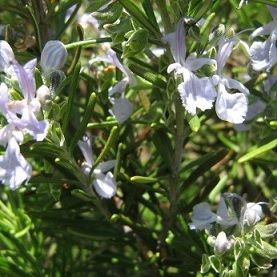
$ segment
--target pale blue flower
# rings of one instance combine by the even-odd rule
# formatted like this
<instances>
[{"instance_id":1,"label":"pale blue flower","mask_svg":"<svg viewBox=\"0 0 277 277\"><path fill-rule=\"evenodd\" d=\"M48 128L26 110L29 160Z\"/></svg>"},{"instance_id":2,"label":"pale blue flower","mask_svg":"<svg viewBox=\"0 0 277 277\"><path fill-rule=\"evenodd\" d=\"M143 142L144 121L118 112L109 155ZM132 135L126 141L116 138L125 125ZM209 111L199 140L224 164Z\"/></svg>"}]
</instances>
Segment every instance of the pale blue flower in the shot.
<instances>
[{"instance_id":1,"label":"pale blue flower","mask_svg":"<svg viewBox=\"0 0 277 277\"><path fill-rule=\"evenodd\" d=\"M208 203L207 202L203 202L203 203L198 204L193 207L193 213L191 218L192 222L193 223L189 223L190 230L191 229L196 229L201 230L206 229L213 223L217 220L217 214L211 211L211 209Z\"/></svg>"},{"instance_id":2,"label":"pale blue flower","mask_svg":"<svg viewBox=\"0 0 277 277\"><path fill-rule=\"evenodd\" d=\"M89 63L90 65L95 62L100 61L112 64L120 70L125 76L122 80L121 80L114 86L109 89L109 99L113 106L110 110L110 113L117 119L119 123L122 123L128 119L132 113L133 109L131 102L125 97L125 90L128 84L132 87L137 83L135 78L131 71L122 64L117 57L116 52L111 49L108 49L106 57L97 57L90 60ZM120 97L115 97L118 96Z\"/></svg>"},{"instance_id":3,"label":"pale blue flower","mask_svg":"<svg viewBox=\"0 0 277 277\"><path fill-rule=\"evenodd\" d=\"M4 41L0 41L0 67L5 73L13 77L18 83L19 88L22 94L23 98L22 100L15 100L11 99L6 85L2 83L0 87L0 92L1 96L0 101L0 110L7 120L9 124L30 134L35 140L40 141L44 139L48 130L49 124L46 120L38 121L37 116L40 112L41 105L36 96L36 88L34 76L34 72L36 65L36 59L31 60L22 66L15 60L13 52L8 43Z\"/></svg>"},{"instance_id":4,"label":"pale blue flower","mask_svg":"<svg viewBox=\"0 0 277 277\"><path fill-rule=\"evenodd\" d=\"M115 160L100 163L96 168L93 168L94 163L92 149L91 145L91 141L88 137L84 137L83 140L78 141L78 144L85 159L85 160L82 164L82 170L86 176L92 176L93 180L92 182L96 191L101 197L106 198L110 198L115 195L117 187L115 179L113 175L109 170L115 166Z\"/></svg>"},{"instance_id":5,"label":"pale blue flower","mask_svg":"<svg viewBox=\"0 0 277 277\"><path fill-rule=\"evenodd\" d=\"M254 225L262 219L262 213L263 215L261 204L268 204L264 202L255 203L249 202L247 205L244 215L243 220L243 224L248 226L252 226Z\"/></svg>"},{"instance_id":6,"label":"pale blue flower","mask_svg":"<svg viewBox=\"0 0 277 277\"><path fill-rule=\"evenodd\" d=\"M5 154L2 156L0 156L0 180L4 185L9 186L12 190L17 189L25 180L26 184L27 184L31 177L32 172L32 168L28 161L26 160L20 152L20 149L18 143L14 137L11 137L8 144Z\"/></svg>"},{"instance_id":7,"label":"pale blue flower","mask_svg":"<svg viewBox=\"0 0 277 277\"><path fill-rule=\"evenodd\" d=\"M192 218L191 216L192 223L189 223L190 229L197 229L201 230L206 229L208 230L212 223L216 223L220 225L221 225L222 229L226 229L231 226L235 225L239 223L239 219L236 216L233 210L228 209L228 207L226 204L225 199L226 198L221 196L220 199L216 213L212 212L210 207L208 203L206 202L201 203L194 206L193 211Z\"/></svg>"},{"instance_id":8,"label":"pale blue flower","mask_svg":"<svg viewBox=\"0 0 277 277\"><path fill-rule=\"evenodd\" d=\"M243 123L237 124L234 125L234 129L237 131L245 131L250 129L250 122L256 117L264 111L266 107L267 106L265 102L259 99L257 99L257 100L249 105L248 104L248 109L246 115L245 120Z\"/></svg>"},{"instance_id":9,"label":"pale blue flower","mask_svg":"<svg viewBox=\"0 0 277 277\"><path fill-rule=\"evenodd\" d=\"M258 41L254 42L251 46L250 49L252 62L252 66L255 71L262 71L264 70L269 71L277 62L277 45L276 47L277 39L277 8L271 6L267 6L270 13L273 19L274 20L264 26L262 26L255 30L249 37L251 39L258 36L269 35L269 36L264 42Z\"/></svg>"},{"instance_id":10,"label":"pale blue flower","mask_svg":"<svg viewBox=\"0 0 277 277\"><path fill-rule=\"evenodd\" d=\"M248 100L247 96L249 93L248 89L242 84L238 81L229 77L223 75L223 69L233 49L234 45L241 42L248 51L248 46L243 42L237 39L238 38L226 39L222 38L219 43L218 50L216 56L217 65L217 69L216 73L212 78L214 85L217 86L217 96L215 108L217 114L220 119L233 123L238 124L243 122L245 118L247 112L248 106ZM229 93L231 90L240 91L235 93Z\"/></svg>"},{"instance_id":11,"label":"pale blue flower","mask_svg":"<svg viewBox=\"0 0 277 277\"><path fill-rule=\"evenodd\" d=\"M216 66L216 61L208 58L196 58L196 55L194 53L186 58L186 47L185 43L186 33L184 26L184 22L187 18L182 18L177 25L176 32L164 36L163 41L169 43L173 57L174 57L175 63L169 65L167 71L169 73L175 70L176 78L180 75L183 77L183 81L178 86L178 90L184 107L190 114L195 115L196 113L196 109L198 108L203 111L212 108L213 104L216 94L216 92L212 83L208 77L203 77L199 78L193 72L199 69L203 66L207 64Z\"/></svg>"},{"instance_id":12,"label":"pale blue flower","mask_svg":"<svg viewBox=\"0 0 277 277\"><path fill-rule=\"evenodd\" d=\"M221 196L220 199L217 210L217 216L216 223L217 223L222 226L223 229L226 229L231 226L235 225L239 223L239 221L235 214L233 210L229 210L226 204L225 199L225 198Z\"/></svg>"},{"instance_id":13,"label":"pale blue flower","mask_svg":"<svg viewBox=\"0 0 277 277\"><path fill-rule=\"evenodd\" d=\"M46 137L49 126L49 123L45 120L39 121L36 116L40 111L41 105L39 101L36 97L36 90L34 76L34 72L36 65L36 61L35 59L28 62L24 67L18 64L19 63L14 63L12 67L17 77L18 83L22 94L24 98L23 100L11 101L8 105L10 111L15 115L21 115L10 120L7 118L10 124L14 125L18 128L23 130L30 134L34 139L38 141L42 141Z\"/></svg>"}]
</instances>

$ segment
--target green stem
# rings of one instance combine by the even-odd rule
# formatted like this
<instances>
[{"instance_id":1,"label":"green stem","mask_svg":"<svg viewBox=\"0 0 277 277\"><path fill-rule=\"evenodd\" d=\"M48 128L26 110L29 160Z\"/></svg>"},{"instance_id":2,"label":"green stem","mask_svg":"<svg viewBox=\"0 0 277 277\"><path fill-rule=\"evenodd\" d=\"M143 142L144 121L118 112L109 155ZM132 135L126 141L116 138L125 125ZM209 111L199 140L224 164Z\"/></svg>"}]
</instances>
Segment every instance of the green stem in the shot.
<instances>
[{"instance_id":1,"label":"green stem","mask_svg":"<svg viewBox=\"0 0 277 277\"><path fill-rule=\"evenodd\" d=\"M41 38L40 34L40 30L37 20L33 11L30 6L27 5L25 6L29 13L33 22L35 32L36 36L36 38L39 50L41 53L42 47Z\"/></svg>"},{"instance_id":2,"label":"green stem","mask_svg":"<svg viewBox=\"0 0 277 277\"><path fill-rule=\"evenodd\" d=\"M48 25L46 19L46 14L44 9L44 5L42 2L42 0L32 0L32 5L34 12L36 19L37 17L38 26L40 33L41 46L42 48L49 39L48 38L49 31L48 33Z\"/></svg>"},{"instance_id":3,"label":"green stem","mask_svg":"<svg viewBox=\"0 0 277 277\"><path fill-rule=\"evenodd\" d=\"M76 18L76 15L82 3L82 1L77 1L79 2L76 6L70 17L67 21L62 27L61 30L60 29L58 34L57 32L56 39L60 39L60 38L65 32L65 31L71 24Z\"/></svg>"},{"instance_id":4,"label":"green stem","mask_svg":"<svg viewBox=\"0 0 277 277\"><path fill-rule=\"evenodd\" d=\"M115 141L117 137L118 133L118 127L116 126L114 126L111 130L108 140L107 140L105 145L102 151L97 158L93 166L93 169L96 168L103 159L110 149Z\"/></svg>"},{"instance_id":5,"label":"green stem","mask_svg":"<svg viewBox=\"0 0 277 277\"><path fill-rule=\"evenodd\" d=\"M274 1L266 0L252 0L255 2L264 4L272 6L277 7L277 5L276 1L272 2Z\"/></svg>"},{"instance_id":6,"label":"green stem","mask_svg":"<svg viewBox=\"0 0 277 277\"><path fill-rule=\"evenodd\" d=\"M159 0L157 4L157 6L160 12L162 20L164 26L165 34L172 32L172 26L171 21L169 16L167 7L166 2L165 0Z\"/></svg>"},{"instance_id":7,"label":"green stem","mask_svg":"<svg viewBox=\"0 0 277 277\"><path fill-rule=\"evenodd\" d=\"M145 14L136 3L138 2L133 0L118 0L120 3L128 12L140 25L146 29L151 33L158 39L162 38L161 37L160 31L156 25L151 22Z\"/></svg>"},{"instance_id":8,"label":"green stem","mask_svg":"<svg viewBox=\"0 0 277 277\"><path fill-rule=\"evenodd\" d=\"M183 150L183 146L185 138L184 113L184 109L182 105L181 100L178 95L175 100L176 129L174 141L175 148L174 149L173 158L172 173L169 184L169 199L170 207L168 213L164 219L164 228L161 235L160 240L160 250L161 260L166 259L167 257L167 248L166 239L169 231L172 227L175 221L177 213L177 205L178 201L179 189L180 178L179 176L182 159Z\"/></svg>"},{"instance_id":9,"label":"green stem","mask_svg":"<svg viewBox=\"0 0 277 277\"><path fill-rule=\"evenodd\" d=\"M76 51L73 59L72 64L68 70L67 69L67 74L70 75L74 70L74 69L78 62L80 58L82 47L83 46L79 46ZM77 31L81 42L82 40L83 42L84 36L84 31L81 25L78 24L77 27Z\"/></svg>"},{"instance_id":10,"label":"green stem","mask_svg":"<svg viewBox=\"0 0 277 277\"><path fill-rule=\"evenodd\" d=\"M81 41L72 43L65 45L65 46L67 50L77 48L81 46L84 47L92 47L90 46L99 43L107 42L111 42L113 40L109 37L105 37L103 38L97 38Z\"/></svg>"},{"instance_id":11,"label":"green stem","mask_svg":"<svg viewBox=\"0 0 277 277\"><path fill-rule=\"evenodd\" d=\"M81 66L82 65L78 64L77 65L75 68L73 75L72 83L70 88L68 102L68 107L64 117L62 128L64 135L66 135L70 119L71 115L72 107L73 107L74 97L76 93L76 89L78 84L79 75Z\"/></svg>"},{"instance_id":12,"label":"green stem","mask_svg":"<svg viewBox=\"0 0 277 277\"><path fill-rule=\"evenodd\" d=\"M84 114L82 122L81 121L80 126L74 136L70 144L69 149L70 153L72 153L74 149L78 142L81 138L85 132L86 129L89 121L91 117L96 101L96 94L94 93L92 93L90 97Z\"/></svg>"}]
</instances>

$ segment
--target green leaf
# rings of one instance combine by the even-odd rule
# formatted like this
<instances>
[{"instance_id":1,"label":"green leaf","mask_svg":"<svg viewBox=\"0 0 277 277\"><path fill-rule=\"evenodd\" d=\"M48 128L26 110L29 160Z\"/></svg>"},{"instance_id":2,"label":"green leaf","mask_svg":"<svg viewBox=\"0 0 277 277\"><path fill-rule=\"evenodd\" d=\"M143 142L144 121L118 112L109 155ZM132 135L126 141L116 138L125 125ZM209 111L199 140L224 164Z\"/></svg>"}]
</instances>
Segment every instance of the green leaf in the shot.
<instances>
[{"instance_id":1,"label":"green leaf","mask_svg":"<svg viewBox=\"0 0 277 277\"><path fill-rule=\"evenodd\" d=\"M133 18L135 18L139 25L147 30L158 38L162 37L161 36L160 32L156 25L152 23L153 22L149 20L145 14L137 4L138 3L132 0L118 0L122 5L130 14Z\"/></svg>"},{"instance_id":2,"label":"green leaf","mask_svg":"<svg viewBox=\"0 0 277 277\"><path fill-rule=\"evenodd\" d=\"M221 261L214 255L212 255L209 257L210 263L212 267L217 273L221 272Z\"/></svg>"},{"instance_id":3,"label":"green leaf","mask_svg":"<svg viewBox=\"0 0 277 277\"><path fill-rule=\"evenodd\" d=\"M151 105L151 106L148 112L143 115L143 120L148 121L146 122L152 123L159 122L164 112L164 101L158 101Z\"/></svg>"},{"instance_id":4,"label":"green leaf","mask_svg":"<svg viewBox=\"0 0 277 277\"><path fill-rule=\"evenodd\" d=\"M111 1L109 0L92 0L94 1L90 1L88 7L87 5L86 12L89 13L94 12L101 8L103 6L109 3Z\"/></svg>"},{"instance_id":5,"label":"green leaf","mask_svg":"<svg viewBox=\"0 0 277 277\"><path fill-rule=\"evenodd\" d=\"M272 224L264 225L257 225L256 224L255 229L258 230L261 236L261 238L268 238L272 237L277 234L277 223L270 223Z\"/></svg>"},{"instance_id":6,"label":"green leaf","mask_svg":"<svg viewBox=\"0 0 277 277\"><path fill-rule=\"evenodd\" d=\"M186 167L186 171L191 165L195 166L194 165L200 164L199 165L194 171L191 171L189 176L184 182L181 186L181 193L197 180L201 175L202 177L204 173L209 170L216 164L226 157L225 156L229 153L225 149L209 154L204 158L201 158L196 161L192 162L192 164ZM182 172L184 172L183 169Z\"/></svg>"},{"instance_id":7,"label":"green leaf","mask_svg":"<svg viewBox=\"0 0 277 277\"><path fill-rule=\"evenodd\" d=\"M125 45L124 50L122 57L123 58L128 58L133 56L139 53L144 50L144 49L147 45L148 41L148 30L144 29L139 29L141 30L134 31L130 37L129 38Z\"/></svg>"},{"instance_id":8,"label":"green leaf","mask_svg":"<svg viewBox=\"0 0 277 277\"><path fill-rule=\"evenodd\" d=\"M209 270L211 266L210 262L209 257L207 254L203 254L202 256L202 260L201 269L200 271L203 275L203 273L207 273Z\"/></svg>"},{"instance_id":9,"label":"green leaf","mask_svg":"<svg viewBox=\"0 0 277 277\"><path fill-rule=\"evenodd\" d=\"M104 27L102 26L106 24L111 24L115 22L120 16L122 12L122 5L118 2L120 1L113 1L113 2L100 11L93 11L91 15L97 19L99 21L100 27Z\"/></svg>"},{"instance_id":10,"label":"green leaf","mask_svg":"<svg viewBox=\"0 0 277 277\"><path fill-rule=\"evenodd\" d=\"M116 126L114 126L111 131L108 139L105 144L104 148L103 149L97 158L93 166L95 169L100 162L102 162L102 161L107 153L108 153L110 149L113 145L116 139L117 139L118 133L118 127Z\"/></svg>"},{"instance_id":11,"label":"green leaf","mask_svg":"<svg viewBox=\"0 0 277 277\"><path fill-rule=\"evenodd\" d=\"M259 147L256 149L251 151L245 155L240 158L239 157L238 163L242 163L248 161L257 157L267 152L272 149L274 149L277 145L277 139L275 139L270 142L264 145Z\"/></svg>"},{"instance_id":12,"label":"green leaf","mask_svg":"<svg viewBox=\"0 0 277 277\"><path fill-rule=\"evenodd\" d=\"M130 182L138 183L147 184L155 183L159 180L156 178L141 176L133 176L130 178Z\"/></svg>"},{"instance_id":13,"label":"green leaf","mask_svg":"<svg viewBox=\"0 0 277 277\"><path fill-rule=\"evenodd\" d=\"M26 262L30 262L30 263L38 274L40 271L36 258L29 252L21 241L8 232L1 230L1 234L11 241L13 245L16 249L18 251L18 255L21 255L25 260L26 258ZM39 276L41 274L37 275Z\"/></svg>"},{"instance_id":14,"label":"green leaf","mask_svg":"<svg viewBox=\"0 0 277 277\"><path fill-rule=\"evenodd\" d=\"M81 199L82 201L89 202L94 201L92 200L96 198L95 197L91 195L80 189L74 189L71 191L71 195L72 195L77 198Z\"/></svg>"},{"instance_id":15,"label":"green leaf","mask_svg":"<svg viewBox=\"0 0 277 277\"><path fill-rule=\"evenodd\" d=\"M257 253L260 253L262 255L272 259L276 259L277 257L277 248L273 246L265 241L262 242L263 246L263 249L261 251L257 251Z\"/></svg>"},{"instance_id":16,"label":"green leaf","mask_svg":"<svg viewBox=\"0 0 277 277\"><path fill-rule=\"evenodd\" d=\"M112 39L112 44L115 45L120 43L123 42L126 34L127 33L134 29L133 28L130 17L126 16L122 18L121 17L119 22L116 21L115 23L111 24L106 24L104 27L105 30L111 35Z\"/></svg>"},{"instance_id":17,"label":"green leaf","mask_svg":"<svg viewBox=\"0 0 277 277\"><path fill-rule=\"evenodd\" d=\"M196 20L196 22L200 20L205 14L207 14L209 10L211 10L212 7L215 2L214 0L191 0L190 3L188 12L188 16L189 16Z\"/></svg>"},{"instance_id":18,"label":"green leaf","mask_svg":"<svg viewBox=\"0 0 277 277\"><path fill-rule=\"evenodd\" d=\"M60 199L61 193L61 189L58 187L52 184L50 186L50 193L53 197L55 201L59 201Z\"/></svg>"},{"instance_id":19,"label":"green leaf","mask_svg":"<svg viewBox=\"0 0 277 277\"><path fill-rule=\"evenodd\" d=\"M190 116L192 115L188 114L186 116L188 120L188 122L192 131L194 132L198 132L201 126L201 123L199 118L198 115Z\"/></svg>"},{"instance_id":20,"label":"green leaf","mask_svg":"<svg viewBox=\"0 0 277 277\"><path fill-rule=\"evenodd\" d=\"M275 7L277 7L277 5L276 1L264 0L253 0L253 2L261 3L264 4L269 5Z\"/></svg>"},{"instance_id":21,"label":"green leaf","mask_svg":"<svg viewBox=\"0 0 277 277\"><path fill-rule=\"evenodd\" d=\"M130 63L128 66L132 72L133 72L144 79L148 81L154 85L162 89L165 89L167 86L167 84L162 75L155 73L149 71L149 69L146 69L135 64Z\"/></svg>"},{"instance_id":22,"label":"green leaf","mask_svg":"<svg viewBox=\"0 0 277 277\"><path fill-rule=\"evenodd\" d=\"M152 2L151 4L150 0L143 0L142 5L143 8L147 16L151 22L154 27L155 25L157 30L159 29L159 25L156 18L155 14L154 10L155 11L152 6Z\"/></svg>"},{"instance_id":23,"label":"green leaf","mask_svg":"<svg viewBox=\"0 0 277 277\"><path fill-rule=\"evenodd\" d=\"M92 93L89 98L87 105L85 109L85 114L84 112L83 118L71 142L69 147L69 151L72 153L78 142L82 137L85 133L85 131L90 120L93 112L96 101L96 94L94 93Z\"/></svg>"},{"instance_id":24,"label":"green leaf","mask_svg":"<svg viewBox=\"0 0 277 277\"><path fill-rule=\"evenodd\" d=\"M6 258L0 256L0 272L2 276L6 276L21 277L30 277L30 274L26 272L26 268L22 268L19 264L13 261ZM2 274L6 274L7 275L2 275Z\"/></svg>"},{"instance_id":25,"label":"green leaf","mask_svg":"<svg viewBox=\"0 0 277 277\"><path fill-rule=\"evenodd\" d=\"M250 255L251 259L255 265L257 265L259 268L266 269L270 268L272 266L271 261L271 259L262 255L262 253L259 254L254 252Z\"/></svg>"},{"instance_id":26,"label":"green leaf","mask_svg":"<svg viewBox=\"0 0 277 277\"><path fill-rule=\"evenodd\" d=\"M254 239L255 243L259 248L263 249L263 242L260 234L258 230L256 228L253 232Z\"/></svg>"},{"instance_id":27,"label":"green leaf","mask_svg":"<svg viewBox=\"0 0 277 277\"><path fill-rule=\"evenodd\" d=\"M172 164L173 166L172 159L173 148L171 142L171 141L168 134L165 129L159 128L154 130L153 130L151 138L156 148L163 159L164 162L171 171L172 168Z\"/></svg>"},{"instance_id":28,"label":"green leaf","mask_svg":"<svg viewBox=\"0 0 277 277\"><path fill-rule=\"evenodd\" d=\"M32 150L35 154L40 155L45 157L49 157L55 159L55 158L63 156L64 152L64 150L60 147L48 142L37 142L31 146L30 148L31 152Z\"/></svg>"},{"instance_id":29,"label":"green leaf","mask_svg":"<svg viewBox=\"0 0 277 277\"><path fill-rule=\"evenodd\" d=\"M74 70L72 83L71 84L68 98L68 102L67 109L65 113L64 117L62 121L62 130L65 135L68 131L68 127L72 113L72 111L74 100L76 93L79 77L81 66L80 62L75 68Z\"/></svg>"}]
</instances>

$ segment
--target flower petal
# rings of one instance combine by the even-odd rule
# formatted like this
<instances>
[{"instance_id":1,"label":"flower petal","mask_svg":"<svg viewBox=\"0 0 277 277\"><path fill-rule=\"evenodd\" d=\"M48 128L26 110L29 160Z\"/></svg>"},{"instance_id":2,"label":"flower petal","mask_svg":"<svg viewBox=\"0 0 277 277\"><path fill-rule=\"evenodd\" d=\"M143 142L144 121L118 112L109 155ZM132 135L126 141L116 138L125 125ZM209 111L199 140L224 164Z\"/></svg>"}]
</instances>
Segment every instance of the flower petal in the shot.
<instances>
[{"instance_id":1,"label":"flower petal","mask_svg":"<svg viewBox=\"0 0 277 277\"><path fill-rule=\"evenodd\" d=\"M257 36L268 35L276 28L276 22L271 22L267 24L258 28L253 32L250 34L249 38L252 39Z\"/></svg>"},{"instance_id":2,"label":"flower petal","mask_svg":"<svg viewBox=\"0 0 277 277\"><path fill-rule=\"evenodd\" d=\"M212 59L206 58L197 58L193 59L187 59L185 63L185 67L190 70L193 71L195 71L199 69L203 66L207 64L216 66L216 61Z\"/></svg>"},{"instance_id":3,"label":"flower petal","mask_svg":"<svg viewBox=\"0 0 277 277\"><path fill-rule=\"evenodd\" d=\"M90 65L95 62L98 61L102 61L108 63L110 63L117 67L127 78L129 84L132 86L136 85L137 82L134 76L130 70L121 63L117 57L116 52L111 49L109 49L106 57L98 57L90 60L89 63Z\"/></svg>"},{"instance_id":4,"label":"flower petal","mask_svg":"<svg viewBox=\"0 0 277 277\"><path fill-rule=\"evenodd\" d=\"M23 132L17 129L13 126L9 124L6 125L0 129L0 145L6 146L12 137L16 139L17 142L22 143L24 138L24 136Z\"/></svg>"},{"instance_id":5,"label":"flower petal","mask_svg":"<svg viewBox=\"0 0 277 277\"><path fill-rule=\"evenodd\" d=\"M241 92L247 95L249 94L249 90L242 84L238 81L234 79L227 77L221 79L221 82L226 88L231 89L239 90Z\"/></svg>"},{"instance_id":6,"label":"flower petal","mask_svg":"<svg viewBox=\"0 0 277 277\"><path fill-rule=\"evenodd\" d=\"M3 72L7 73L8 69L15 59L15 57L12 49L9 44L5 41L4 40L0 40L0 71Z\"/></svg>"},{"instance_id":7,"label":"flower petal","mask_svg":"<svg viewBox=\"0 0 277 277\"><path fill-rule=\"evenodd\" d=\"M116 160L115 162L115 160L111 160L109 161L103 162L99 164L96 168L96 169L101 171L102 172L106 172L113 168L115 165Z\"/></svg>"},{"instance_id":8,"label":"flower petal","mask_svg":"<svg viewBox=\"0 0 277 277\"><path fill-rule=\"evenodd\" d=\"M221 225L225 227L231 226L236 224L238 223L238 219L234 216L229 213L227 206L223 197L220 197L220 200L218 206L217 213L217 217L216 222Z\"/></svg>"},{"instance_id":9,"label":"flower petal","mask_svg":"<svg viewBox=\"0 0 277 277\"><path fill-rule=\"evenodd\" d=\"M114 105L113 103L113 107L109 110L111 114L115 117L117 121L121 124L127 120L131 115L133 111L133 106L131 102L128 99L124 98L115 98L117 99L113 99Z\"/></svg>"},{"instance_id":10,"label":"flower petal","mask_svg":"<svg viewBox=\"0 0 277 277\"><path fill-rule=\"evenodd\" d=\"M219 44L219 48L217 53L216 56L217 66L217 70L218 74L221 74L222 71L224 66L225 65L227 60L230 56L234 45L239 42L239 40L235 38L231 38L233 39L225 40L221 40Z\"/></svg>"},{"instance_id":11,"label":"flower petal","mask_svg":"<svg viewBox=\"0 0 277 277\"><path fill-rule=\"evenodd\" d=\"M175 61L183 66L185 62L186 50L185 40L186 34L184 26L184 18L181 18L179 21L175 32L168 34L163 37L163 41L168 43L170 47L172 55L173 55Z\"/></svg>"},{"instance_id":12,"label":"flower petal","mask_svg":"<svg viewBox=\"0 0 277 277\"><path fill-rule=\"evenodd\" d=\"M257 222L261 220L262 216L262 208L258 203L254 203L250 202L248 204L247 202L247 207L244 214L244 220L243 218L244 223L248 225L248 226L252 226L256 224Z\"/></svg>"},{"instance_id":13,"label":"flower petal","mask_svg":"<svg viewBox=\"0 0 277 277\"><path fill-rule=\"evenodd\" d=\"M275 22L277 21L277 8L269 5L267 5L267 7L269 11L270 12L272 17Z\"/></svg>"},{"instance_id":14,"label":"flower petal","mask_svg":"<svg viewBox=\"0 0 277 277\"><path fill-rule=\"evenodd\" d=\"M17 142L16 142L15 138L11 138L8 144L5 155L0 157L0 179L3 184L10 187L13 190L18 188L24 181L28 182L31 177L32 171L31 165L29 163L22 155L20 152L20 149Z\"/></svg>"},{"instance_id":15,"label":"flower petal","mask_svg":"<svg viewBox=\"0 0 277 277\"><path fill-rule=\"evenodd\" d=\"M203 78L199 78L189 70L185 70L183 76L184 82L178 85L178 90L180 94L183 105L190 114L195 115L196 113L196 107L203 111L212 107L216 93L212 83L209 78L205 77Z\"/></svg>"},{"instance_id":16,"label":"flower petal","mask_svg":"<svg viewBox=\"0 0 277 277\"><path fill-rule=\"evenodd\" d=\"M13 63L12 67L17 77L18 83L22 93L27 103L31 102L32 100L35 96L36 89L35 85L34 72L36 65L36 59L34 59L26 63L24 67L20 65L16 62Z\"/></svg>"},{"instance_id":17,"label":"flower petal","mask_svg":"<svg viewBox=\"0 0 277 277\"><path fill-rule=\"evenodd\" d=\"M241 123L245 120L245 118L247 111L248 100L245 94L241 93L229 94L226 90L224 86L225 85L219 84L218 87L218 94L215 107L216 111L217 114L220 119L236 124Z\"/></svg>"},{"instance_id":18,"label":"flower petal","mask_svg":"<svg viewBox=\"0 0 277 277\"><path fill-rule=\"evenodd\" d=\"M83 139L78 141L78 145L83 155L88 166L92 167L94 163L93 156L92 158L93 153L92 152L91 139L86 136L84 136Z\"/></svg>"},{"instance_id":19,"label":"flower petal","mask_svg":"<svg viewBox=\"0 0 277 277\"><path fill-rule=\"evenodd\" d=\"M261 71L268 68L269 66L269 53L271 45L271 43L269 39L265 40L267 41L261 42L255 42L251 45L250 49L252 64L253 69L256 71Z\"/></svg>"},{"instance_id":20,"label":"flower petal","mask_svg":"<svg viewBox=\"0 0 277 277\"><path fill-rule=\"evenodd\" d=\"M94 176L97 178L93 181L93 184L97 193L102 197L105 198L110 198L115 195L117 187L116 182L112 173L110 172L109 172L105 175L102 173L98 173Z\"/></svg>"},{"instance_id":21,"label":"flower petal","mask_svg":"<svg viewBox=\"0 0 277 277\"><path fill-rule=\"evenodd\" d=\"M190 229L197 229L201 230L204 229L210 225L208 224L215 222L217 218L217 215L211 211L209 204L205 202L198 204L193 207L193 213L191 219L192 219L192 223L189 223Z\"/></svg>"},{"instance_id":22,"label":"flower petal","mask_svg":"<svg viewBox=\"0 0 277 277\"><path fill-rule=\"evenodd\" d=\"M67 51L63 43L57 40L49 40L45 45L42 51L40 64L43 72L44 77L47 77L50 73L54 71L59 70L63 67L66 61L67 57Z\"/></svg>"}]
</instances>

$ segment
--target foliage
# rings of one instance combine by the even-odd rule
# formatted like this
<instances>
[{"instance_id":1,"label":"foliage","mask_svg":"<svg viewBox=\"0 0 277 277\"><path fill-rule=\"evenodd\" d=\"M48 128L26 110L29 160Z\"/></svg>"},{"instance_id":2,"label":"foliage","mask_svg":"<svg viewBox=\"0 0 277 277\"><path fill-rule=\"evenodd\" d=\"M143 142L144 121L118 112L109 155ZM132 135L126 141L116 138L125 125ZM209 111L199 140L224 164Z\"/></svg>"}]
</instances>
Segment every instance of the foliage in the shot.
<instances>
[{"instance_id":1,"label":"foliage","mask_svg":"<svg viewBox=\"0 0 277 277\"><path fill-rule=\"evenodd\" d=\"M32 169L32 176L24 178L18 190L12 190L4 177L8 170L16 172L18 165L13 169L8 167L9 156L5 161L10 141L3 142L3 130L12 123L0 103L1 119L0 142L1 147L0 176L3 185L0 194L0 276L154 276L267 276L276 274L276 214L277 204L276 185L277 107L276 64L261 70L255 70L249 48L255 41L264 42L270 40L269 33L248 38L254 30L271 22L272 18L265 4L277 7L276 1L226 1L211 0L137 1L129 0L65 1L1 0L0 39L9 43L19 64L23 65L36 58L38 62L34 68L35 100L39 97L38 88L44 87L40 100L40 111L34 113L47 132L42 140L37 138L29 125L23 128L24 139L17 142L21 155L18 162L26 160ZM239 195L251 202L263 202L263 217L246 232L226 232L235 242L226 253L215 253L215 241L220 229L211 241L211 233L204 230L192 230L189 225L194 207L201 202L208 201L213 211L222 192ZM222 119L219 101L220 86L236 79L241 86L225 86L229 94L243 96L254 116L244 114L245 122L236 122L240 112L239 107L232 115ZM11 74L2 65L4 55L0 46L1 82L9 89L10 101L6 108L26 99L19 74ZM185 95L187 87L185 79L197 78L191 89L204 90L213 78L216 82L207 95L212 101L198 99L194 114ZM180 55L172 45L174 38L166 35L179 30L186 34L180 42L185 48ZM226 58L222 72L218 72L220 47L225 47L230 42L232 53ZM67 53L61 48L46 53L47 41L62 41ZM92 152L89 159L79 143L90 141ZM189 62L202 59L207 61L195 70ZM229 206L236 219L241 211ZM17 62L13 61L9 65L21 72ZM23 122L23 113L17 112L18 121ZM21 128L14 125L13 133ZM30 103L23 109L32 109ZM4 88L0 87L2 100ZM42 59L47 57L45 67ZM112 195L106 196L109 188ZM204 107L198 103L206 101Z\"/></svg>"}]
</instances>

